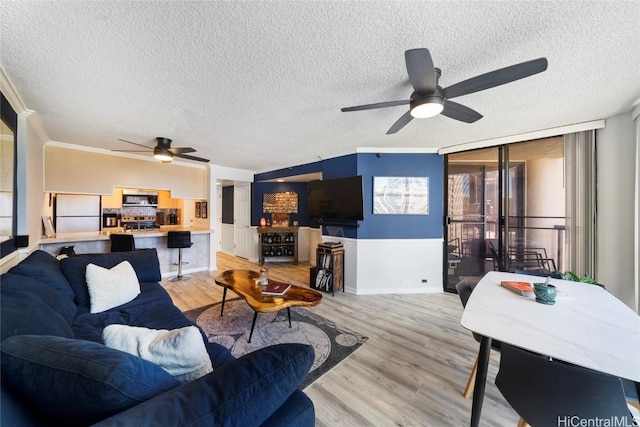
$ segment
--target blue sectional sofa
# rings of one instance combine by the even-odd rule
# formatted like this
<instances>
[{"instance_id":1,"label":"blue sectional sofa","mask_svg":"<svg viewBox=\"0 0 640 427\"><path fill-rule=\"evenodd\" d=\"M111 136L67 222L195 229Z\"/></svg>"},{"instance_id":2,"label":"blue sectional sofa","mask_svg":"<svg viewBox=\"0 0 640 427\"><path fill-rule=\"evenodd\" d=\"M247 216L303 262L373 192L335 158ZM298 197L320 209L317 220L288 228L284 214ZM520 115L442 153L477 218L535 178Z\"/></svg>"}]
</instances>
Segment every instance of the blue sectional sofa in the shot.
<instances>
[{"instance_id":1,"label":"blue sectional sofa","mask_svg":"<svg viewBox=\"0 0 640 427\"><path fill-rule=\"evenodd\" d=\"M59 261L48 253L38 250L0 277L1 329L0 345L2 376L0 426L80 425L119 426L258 426L313 426L315 418L313 403L298 387L310 368L314 357L312 347L296 344L271 346L236 359L222 346L208 342L201 331L214 371L184 384L160 367L139 357L105 346L102 341L102 331L107 325L116 324L171 330L194 325L180 311L160 284L160 271L155 248L129 252L77 255ZM109 269L125 259L132 265L140 284L140 294L132 301L100 313L91 313L85 274L86 266L90 263Z\"/></svg>"}]
</instances>

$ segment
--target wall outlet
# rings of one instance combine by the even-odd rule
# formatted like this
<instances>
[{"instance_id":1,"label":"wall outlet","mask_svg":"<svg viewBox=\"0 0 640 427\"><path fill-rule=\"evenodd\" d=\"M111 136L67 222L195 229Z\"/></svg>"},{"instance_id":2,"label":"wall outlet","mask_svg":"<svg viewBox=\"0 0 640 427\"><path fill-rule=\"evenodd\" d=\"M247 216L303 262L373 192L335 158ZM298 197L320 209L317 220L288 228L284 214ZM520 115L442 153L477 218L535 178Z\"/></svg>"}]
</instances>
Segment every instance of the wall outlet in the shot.
<instances>
[{"instance_id":1,"label":"wall outlet","mask_svg":"<svg viewBox=\"0 0 640 427\"><path fill-rule=\"evenodd\" d=\"M428 282L428 280L426 279L422 279L421 282L423 284L427 284Z\"/></svg>"}]
</instances>

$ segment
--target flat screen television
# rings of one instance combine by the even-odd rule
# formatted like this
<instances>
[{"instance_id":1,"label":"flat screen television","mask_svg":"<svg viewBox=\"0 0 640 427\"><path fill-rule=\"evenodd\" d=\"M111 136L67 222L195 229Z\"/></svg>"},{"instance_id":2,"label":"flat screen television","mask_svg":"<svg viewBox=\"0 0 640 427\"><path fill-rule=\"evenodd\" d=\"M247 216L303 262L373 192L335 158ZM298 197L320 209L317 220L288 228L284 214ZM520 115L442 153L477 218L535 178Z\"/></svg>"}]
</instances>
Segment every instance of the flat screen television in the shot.
<instances>
[{"instance_id":1,"label":"flat screen television","mask_svg":"<svg viewBox=\"0 0 640 427\"><path fill-rule=\"evenodd\" d=\"M363 220L363 185L362 176L354 176L352 177L324 180L312 181L307 184L308 194L308 212L310 218L326 221Z\"/></svg>"}]
</instances>

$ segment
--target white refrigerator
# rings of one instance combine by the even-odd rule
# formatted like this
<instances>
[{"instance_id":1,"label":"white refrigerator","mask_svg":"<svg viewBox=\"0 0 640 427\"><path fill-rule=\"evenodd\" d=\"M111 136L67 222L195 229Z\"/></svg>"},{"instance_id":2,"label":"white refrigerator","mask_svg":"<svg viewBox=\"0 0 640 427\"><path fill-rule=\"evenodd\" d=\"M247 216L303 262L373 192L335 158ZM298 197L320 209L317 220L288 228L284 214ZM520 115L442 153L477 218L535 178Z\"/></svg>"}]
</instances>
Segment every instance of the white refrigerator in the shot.
<instances>
[{"instance_id":1,"label":"white refrigerator","mask_svg":"<svg viewBox=\"0 0 640 427\"><path fill-rule=\"evenodd\" d=\"M64 194L58 194L56 197L56 221L55 228L57 233L88 232L96 232L100 230L101 213L100 210L100 196Z\"/></svg>"}]
</instances>

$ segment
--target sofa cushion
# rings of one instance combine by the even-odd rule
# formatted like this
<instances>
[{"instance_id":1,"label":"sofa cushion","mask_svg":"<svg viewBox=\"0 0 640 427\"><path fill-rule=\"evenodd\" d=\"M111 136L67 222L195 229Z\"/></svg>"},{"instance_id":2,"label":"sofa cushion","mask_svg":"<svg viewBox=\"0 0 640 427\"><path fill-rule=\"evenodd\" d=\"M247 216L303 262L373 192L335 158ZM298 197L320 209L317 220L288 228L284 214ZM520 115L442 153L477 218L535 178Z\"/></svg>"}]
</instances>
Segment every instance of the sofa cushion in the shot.
<instances>
[{"instance_id":1,"label":"sofa cushion","mask_svg":"<svg viewBox=\"0 0 640 427\"><path fill-rule=\"evenodd\" d=\"M1 343L1 364L4 381L41 411L51 417L54 422L66 425L87 425L120 412L180 385L178 381L158 366L132 355L92 342L49 336L22 335L9 338Z\"/></svg>"},{"instance_id":2,"label":"sofa cushion","mask_svg":"<svg viewBox=\"0 0 640 427\"><path fill-rule=\"evenodd\" d=\"M172 330L160 330L116 324L106 326L103 332L103 339L106 346L117 349L142 358L158 365L181 382L188 382L207 374L212 371L212 365L205 347L203 338L200 331L195 325Z\"/></svg>"},{"instance_id":3,"label":"sofa cushion","mask_svg":"<svg viewBox=\"0 0 640 427\"><path fill-rule=\"evenodd\" d=\"M291 395L262 425L261 423L261 427L300 426L315 426L315 412L313 404L309 397L299 390L295 390Z\"/></svg>"},{"instance_id":4,"label":"sofa cushion","mask_svg":"<svg viewBox=\"0 0 640 427\"><path fill-rule=\"evenodd\" d=\"M99 426L150 425L231 426L256 426L262 424L295 393L313 363L314 357L313 347L301 344L281 344L260 349L229 363L205 376L170 391L101 422ZM298 400L301 408L295 412L299 414L305 411L301 407L312 403L307 399ZM302 420L309 419L309 413L298 418L302 423L293 425L303 425Z\"/></svg>"},{"instance_id":5,"label":"sofa cushion","mask_svg":"<svg viewBox=\"0 0 640 427\"><path fill-rule=\"evenodd\" d=\"M124 261L109 269L101 267L91 263L86 266L86 279L88 290L90 297L90 313L99 313L122 305L131 301L140 294L140 286L136 274L131 265L128 261Z\"/></svg>"},{"instance_id":6,"label":"sofa cushion","mask_svg":"<svg viewBox=\"0 0 640 427\"><path fill-rule=\"evenodd\" d=\"M53 255L41 250L34 250L30 255L8 271L10 273L16 274L33 278L42 282L46 285L51 286L73 300L74 298L74 293L68 281L62 272L59 261Z\"/></svg>"},{"instance_id":7,"label":"sofa cushion","mask_svg":"<svg viewBox=\"0 0 640 427\"><path fill-rule=\"evenodd\" d=\"M108 324L120 324L134 326L141 326L156 329L176 329L181 327L193 325L173 303L166 290L157 282L141 283L141 294L132 301L123 305L101 313L90 314L88 307L79 307L72 325L72 329L76 338L102 343L102 331Z\"/></svg>"},{"instance_id":8,"label":"sofa cushion","mask_svg":"<svg viewBox=\"0 0 640 427\"><path fill-rule=\"evenodd\" d=\"M86 266L90 263L109 269L124 261L128 261L132 266L136 273L139 282L157 282L161 280L160 268L156 248L124 252L77 255L60 260L60 266L72 289L75 296L75 300L78 306L90 307L90 298L86 281Z\"/></svg>"},{"instance_id":9,"label":"sofa cushion","mask_svg":"<svg viewBox=\"0 0 640 427\"><path fill-rule=\"evenodd\" d=\"M24 276L8 273L1 275L0 298L0 339L4 340L10 336L27 334L38 335L52 335L73 338L71 323L76 311L76 307L70 299L59 292L37 280Z\"/></svg>"},{"instance_id":10,"label":"sofa cushion","mask_svg":"<svg viewBox=\"0 0 640 427\"><path fill-rule=\"evenodd\" d=\"M63 292L58 291L40 280L35 279L28 276L19 275L12 273L5 273L2 277L2 288L20 293L24 293L26 298L38 298L48 306L70 325L77 312L77 307L71 298ZM9 305L3 303L3 308Z\"/></svg>"}]
</instances>

